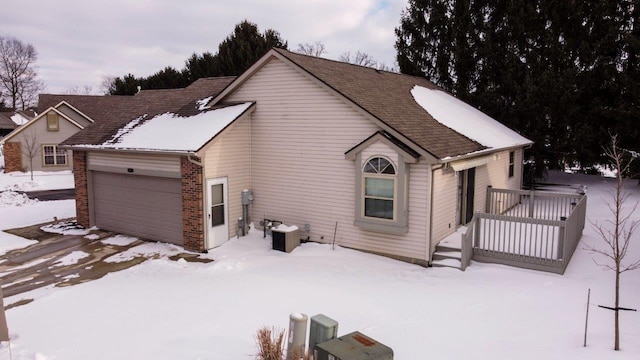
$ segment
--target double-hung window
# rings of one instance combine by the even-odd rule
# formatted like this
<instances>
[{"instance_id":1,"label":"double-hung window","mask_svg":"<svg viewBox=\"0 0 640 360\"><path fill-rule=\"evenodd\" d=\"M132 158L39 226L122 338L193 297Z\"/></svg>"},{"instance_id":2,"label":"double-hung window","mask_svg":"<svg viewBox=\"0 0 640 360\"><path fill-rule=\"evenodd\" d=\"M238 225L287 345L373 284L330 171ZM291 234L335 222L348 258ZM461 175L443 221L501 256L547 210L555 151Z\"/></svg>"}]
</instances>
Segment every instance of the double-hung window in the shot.
<instances>
[{"instance_id":1,"label":"double-hung window","mask_svg":"<svg viewBox=\"0 0 640 360\"><path fill-rule=\"evenodd\" d=\"M396 170L390 161L381 157L374 157L365 164L363 171L364 189L363 199L364 203L363 209L365 217L394 220L395 216L396 188Z\"/></svg>"},{"instance_id":2,"label":"double-hung window","mask_svg":"<svg viewBox=\"0 0 640 360\"><path fill-rule=\"evenodd\" d=\"M404 234L408 231L407 186L408 175L405 163L401 160L396 164L387 157L373 156L363 162L365 166L359 166L357 172L357 182L356 211L354 224L362 229L375 232L394 234Z\"/></svg>"},{"instance_id":3,"label":"double-hung window","mask_svg":"<svg viewBox=\"0 0 640 360\"><path fill-rule=\"evenodd\" d=\"M43 164L46 166L67 165L68 159L68 155L66 150L60 149L55 145L43 145L43 151L42 149L43 159Z\"/></svg>"}]
</instances>

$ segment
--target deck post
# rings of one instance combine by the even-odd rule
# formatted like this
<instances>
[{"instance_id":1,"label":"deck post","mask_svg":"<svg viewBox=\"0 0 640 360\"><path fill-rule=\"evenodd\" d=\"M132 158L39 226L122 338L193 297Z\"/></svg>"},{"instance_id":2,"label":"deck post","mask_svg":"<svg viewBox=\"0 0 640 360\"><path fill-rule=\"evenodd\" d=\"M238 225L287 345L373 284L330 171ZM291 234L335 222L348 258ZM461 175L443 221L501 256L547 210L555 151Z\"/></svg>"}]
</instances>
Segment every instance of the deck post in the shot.
<instances>
[{"instance_id":1,"label":"deck post","mask_svg":"<svg viewBox=\"0 0 640 360\"><path fill-rule=\"evenodd\" d=\"M491 184L488 186L487 187L487 192L486 209L486 213L491 213L491 206L493 202L493 200L492 193L493 193Z\"/></svg>"},{"instance_id":2,"label":"deck post","mask_svg":"<svg viewBox=\"0 0 640 360\"><path fill-rule=\"evenodd\" d=\"M558 259L563 259L564 262L564 246L566 242L566 239L565 239L567 219L566 217L561 217L561 223L559 226L558 242L557 249Z\"/></svg>"},{"instance_id":3,"label":"deck post","mask_svg":"<svg viewBox=\"0 0 640 360\"><path fill-rule=\"evenodd\" d=\"M534 204L535 192L534 190L530 190L529 195L529 216L530 218L534 218Z\"/></svg>"}]
</instances>

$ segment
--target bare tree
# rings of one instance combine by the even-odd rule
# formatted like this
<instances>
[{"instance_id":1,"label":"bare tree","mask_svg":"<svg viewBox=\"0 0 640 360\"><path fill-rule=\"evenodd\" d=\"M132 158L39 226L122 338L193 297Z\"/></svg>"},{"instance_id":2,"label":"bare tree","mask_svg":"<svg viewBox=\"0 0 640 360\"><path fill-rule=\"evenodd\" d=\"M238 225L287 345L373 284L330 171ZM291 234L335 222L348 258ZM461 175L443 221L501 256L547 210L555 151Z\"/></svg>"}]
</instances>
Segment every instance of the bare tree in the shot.
<instances>
[{"instance_id":1,"label":"bare tree","mask_svg":"<svg viewBox=\"0 0 640 360\"><path fill-rule=\"evenodd\" d=\"M24 135L22 145L22 152L29 160L29 168L31 180L33 181L33 161L36 157L40 151L36 133L33 130L29 133Z\"/></svg>"},{"instance_id":2,"label":"bare tree","mask_svg":"<svg viewBox=\"0 0 640 360\"><path fill-rule=\"evenodd\" d=\"M298 44L298 48L295 52L302 54L307 55L318 57L326 53L327 53L325 46L322 42L318 41L317 40L314 44L306 43L302 44Z\"/></svg>"},{"instance_id":3,"label":"bare tree","mask_svg":"<svg viewBox=\"0 0 640 360\"><path fill-rule=\"evenodd\" d=\"M64 93L70 95L91 95L93 91L93 90L92 86L88 85L84 85L81 89L79 86L76 85L66 89Z\"/></svg>"},{"instance_id":4,"label":"bare tree","mask_svg":"<svg viewBox=\"0 0 640 360\"><path fill-rule=\"evenodd\" d=\"M640 219L632 217L638 207L637 201L633 204L627 204L630 194L624 189L624 174L627 173L633 160L633 156L625 156L625 152L618 145L617 135L611 135L611 147L604 150L616 173L615 188L609 192L613 200L607 204L613 219L602 222L591 222L593 227L605 244L603 249L592 246L585 246L590 252L604 256L608 260L604 263L595 263L615 273L615 291L614 318L614 350L620 350L619 332L620 290L620 275L625 272L640 268L640 259L630 262L624 262L626 257L632 235L640 224Z\"/></svg>"},{"instance_id":5,"label":"bare tree","mask_svg":"<svg viewBox=\"0 0 640 360\"><path fill-rule=\"evenodd\" d=\"M339 56L339 60L341 61L350 63L367 67L376 67L377 61L370 55L364 52L358 51L353 56L350 52L346 52Z\"/></svg>"},{"instance_id":6,"label":"bare tree","mask_svg":"<svg viewBox=\"0 0 640 360\"><path fill-rule=\"evenodd\" d=\"M5 92L4 96L10 100L11 107L15 110L20 107L23 110L36 99L37 95L44 87L43 83L37 78L37 73L35 69L35 62L37 59L37 53L34 47L30 44L25 44L16 38L0 36L0 86Z\"/></svg>"},{"instance_id":7,"label":"bare tree","mask_svg":"<svg viewBox=\"0 0 640 360\"><path fill-rule=\"evenodd\" d=\"M115 84L116 78L117 77L113 76L104 75L102 79L102 81L100 85L100 89L104 95L108 95L115 91Z\"/></svg>"}]
</instances>

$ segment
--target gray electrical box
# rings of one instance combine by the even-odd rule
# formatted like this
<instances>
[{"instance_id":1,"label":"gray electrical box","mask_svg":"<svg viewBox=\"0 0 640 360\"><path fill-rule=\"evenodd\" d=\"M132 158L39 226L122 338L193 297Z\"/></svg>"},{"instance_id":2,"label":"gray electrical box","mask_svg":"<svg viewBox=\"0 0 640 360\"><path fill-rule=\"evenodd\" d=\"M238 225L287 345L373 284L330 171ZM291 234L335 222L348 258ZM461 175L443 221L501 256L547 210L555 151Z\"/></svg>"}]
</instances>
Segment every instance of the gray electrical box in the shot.
<instances>
[{"instance_id":1,"label":"gray electrical box","mask_svg":"<svg viewBox=\"0 0 640 360\"><path fill-rule=\"evenodd\" d=\"M251 191L247 189L246 189L242 191L241 196L241 204L244 205L250 205L250 204L253 200L253 195Z\"/></svg>"},{"instance_id":2,"label":"gray electrical box","mask_svg":"<svg viewBox=\"0 0 640 360\"><path fill-rule=\"evenodd\" d=\"M357 331L338 338L317 344L314 349L314 360L393 360L393 353L392 349L368 337Z\"/></svg>"},{"instance_id":3,"label":"gray electrical box","mask_svg":"<svg viewBox=\"0 0 640 360\"><path fill-rule=\"evenodd\" d=\"M312 317L310 321L309 346L310 352L314 349L316 344L324 342L333 339L337 337L338 329L338 322L322 314L319 314Z\"/></svg>"}]
</instances>

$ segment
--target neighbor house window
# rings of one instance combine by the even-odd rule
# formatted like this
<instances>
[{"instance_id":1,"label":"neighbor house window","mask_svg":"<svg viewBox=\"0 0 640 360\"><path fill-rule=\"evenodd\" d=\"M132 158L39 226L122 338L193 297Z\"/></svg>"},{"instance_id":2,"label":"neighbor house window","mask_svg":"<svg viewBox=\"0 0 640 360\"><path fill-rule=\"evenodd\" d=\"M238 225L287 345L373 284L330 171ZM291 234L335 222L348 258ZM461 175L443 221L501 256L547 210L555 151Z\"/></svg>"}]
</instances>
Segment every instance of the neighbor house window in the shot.
<instances>
[{"instance_id":1,"label":"neighbor house window","mask_svg":"<svg viewBox=\"0 0 640 360\"><path fill-rule=\"evenodd\" d=\"M43 162L45 166L67 165L68 156L66 150L59 149L56 145L43 145Z\"/></svg>"},{"instance_id":2,"label":"neighbor house window","mask_svg":"<svg viewBox=\"0 0 640 360\"><path fill-rule=\"evenodd\" d=\"M59 119L58 114L52 111L52 112L47 113L47 130L50 131L58 131L59 129Z\"/></svg>"},{"instance_id":3,"label":"neighbor house window","mask_svg":"<svg viewBox=\"0 0 640 360\"><path fill-rule=\"evenodd\" d=\"M366 163L363 170L364 190L364 216L383 219L394 220L396 170L389 160L381 157L375 157Z\"/></svg>"},{"instance_id":4,"label":"neighbor house window","mask_svg":"<svg viewBox=\"0 0 640 360\"><path fill-rule=\"evenodd\" d=\"M509 177L513 177L514 176L515 164L515 153L514 151L510 151L509 154Z\"/></svg>"}]
</instances>

